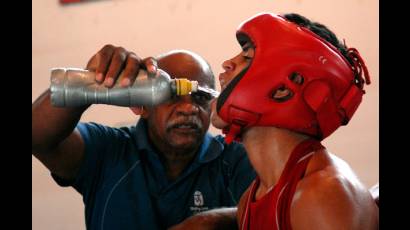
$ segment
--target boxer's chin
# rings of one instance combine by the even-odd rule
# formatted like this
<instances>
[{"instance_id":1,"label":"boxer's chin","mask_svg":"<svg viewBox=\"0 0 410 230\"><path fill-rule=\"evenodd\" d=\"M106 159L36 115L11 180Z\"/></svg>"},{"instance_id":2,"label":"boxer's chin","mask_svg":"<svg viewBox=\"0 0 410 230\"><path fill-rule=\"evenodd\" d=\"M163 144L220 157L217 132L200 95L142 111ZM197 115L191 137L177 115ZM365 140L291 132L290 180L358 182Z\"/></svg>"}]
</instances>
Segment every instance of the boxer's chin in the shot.
<instances>
[{"instance_id":1,"label":"boxer's chin","mask_svg":"<svg viewBox=\"0 0 410 230\"><path fill-rule=\"evenodd\" d=\"M222 118L220 118L216 112L217 111L212 111L211 116L211 122L214 127L218 129L222 129L229 125L229 124L222 120Z\"/></svg>"},{"instance_id":2,"label":"boxer's chin","mask_svg":"<svg viewBox=\"0 0 410 230\"><path fill-rule=\"evenodd\" d=\"M214 127L218 129L222 129L229 125L229 124L224 121L217 113L216 108L216 103L217 99L214 99L211 103L211 123Z\"/></svg>"}]
</instances>

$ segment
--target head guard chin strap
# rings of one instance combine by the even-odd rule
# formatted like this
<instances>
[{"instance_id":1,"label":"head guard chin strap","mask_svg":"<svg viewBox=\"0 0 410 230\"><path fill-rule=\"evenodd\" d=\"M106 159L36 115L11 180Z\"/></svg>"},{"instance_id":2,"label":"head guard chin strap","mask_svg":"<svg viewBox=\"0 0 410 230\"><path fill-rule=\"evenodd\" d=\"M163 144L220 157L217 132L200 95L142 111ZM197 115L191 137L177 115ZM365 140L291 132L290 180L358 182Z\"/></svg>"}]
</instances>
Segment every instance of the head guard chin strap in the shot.
<instances>
[{"instance_id":1,"label":"head guard chin strap","mask_svg":"<svg viewBox=\"0 0 410 230\"><path fill-rule=\"evenodd\" d=\"M240 25L237 31L237 39L241 42L243 36L248 37L255 46L255 53L251 65L234 79L221 94L217 102L218 115L226 122L230 124L225 131L227 144L235 139L239 140L244 129L253 126L273 126L287 129L312 136L318 139L323 139L335 131L339 126L347 124L360 104L364 93L363 87L364 83L370 84L370 78L365 64L358 51L353 48L348 48L348 54L353 62L353 66L349 63L337 48L309 30L286 20L282 17L271 13L262 13L247 20ZM271 95L280 87L284 87L292 92L292 97L285 101L277 101ZM296 84L289 78L295 73L300 74L303 78L303 84Z\"/></svg>"}]
</instances>

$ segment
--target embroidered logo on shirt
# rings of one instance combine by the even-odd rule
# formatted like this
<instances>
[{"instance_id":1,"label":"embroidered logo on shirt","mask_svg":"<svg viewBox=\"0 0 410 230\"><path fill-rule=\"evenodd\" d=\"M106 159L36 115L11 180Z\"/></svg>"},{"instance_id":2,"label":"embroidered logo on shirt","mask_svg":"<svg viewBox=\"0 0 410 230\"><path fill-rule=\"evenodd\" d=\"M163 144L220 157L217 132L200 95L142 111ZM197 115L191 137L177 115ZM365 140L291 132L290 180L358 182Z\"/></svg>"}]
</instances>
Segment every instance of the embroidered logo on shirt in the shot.
<instances>
[{"instance_id":1,"label":"embroidered logo on shirt","mask_svg":"<svg viewBox=\"0 0 410 230\"><path fill-rule=\"evenodd\" d=\"M195 191L194 196L194 202L195 206L203 206L204 202L203 196L201 192L199 191Z\"/></svg>"},{"instance_id":2,"label":"embroidered logo on shirt","mask_svg":"<svg viewBox=\"0 0 410 230\"><path fill-rule=\"evenodd\" d=\"M202 193L199 191L195 191L194 194L194 207L190 207L191 211L195 214L200 212L208 210L208 207L203 207L204 203L204 199Z\"/></svg>"}]
</instances>

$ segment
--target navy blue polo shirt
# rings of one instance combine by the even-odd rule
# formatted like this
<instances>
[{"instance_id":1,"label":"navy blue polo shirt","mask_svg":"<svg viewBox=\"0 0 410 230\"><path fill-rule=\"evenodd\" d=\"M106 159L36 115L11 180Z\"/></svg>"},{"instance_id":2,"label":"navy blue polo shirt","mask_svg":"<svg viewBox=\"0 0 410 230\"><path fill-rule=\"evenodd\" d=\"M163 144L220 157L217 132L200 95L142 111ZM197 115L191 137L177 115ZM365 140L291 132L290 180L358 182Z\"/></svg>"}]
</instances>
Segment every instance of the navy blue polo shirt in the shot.
<instances>
[{"instance_id":1,"label":"navy blue polo shirt","mask_svg":"<svg viewBox=\"0 0 410 230\"><path fill-rule=\"evenodd\" d=\"M165 170L159 159L158 155L148 140L146 122L141 118L137 125L132 127L113 128L94 123L80 123L76 126L85 142L85 157L75 181L71 182L65 181L55 175L52 176L60 186L72 186L82 195L85 206L85 216L87 229L164 229L181 222L186 218L196 213L220 207L236 206L242 194L256 176L252 168L242 145L235 142L230 145L226 145L221 135L214 137L207 133L201 146L192 163L181 174L175 181L169 181L166 176Z\"/></svg>"}]
</instances>

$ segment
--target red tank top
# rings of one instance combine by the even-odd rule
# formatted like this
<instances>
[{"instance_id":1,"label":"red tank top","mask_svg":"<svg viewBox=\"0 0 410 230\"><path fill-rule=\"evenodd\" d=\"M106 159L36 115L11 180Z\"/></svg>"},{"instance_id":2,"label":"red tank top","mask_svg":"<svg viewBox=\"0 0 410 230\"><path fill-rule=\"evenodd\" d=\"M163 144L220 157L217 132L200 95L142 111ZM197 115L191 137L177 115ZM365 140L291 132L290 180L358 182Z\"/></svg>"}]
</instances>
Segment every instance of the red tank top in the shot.
<instances>
[{"instance_id":1,"label":"red tank top","mask_svg":"<svg viewBox=\"0 0 410 230\"><path fill-rule=\"evenodd\" d=\"M257 201L255 201L255 197L257 189L259 186L260 180L258 176L252 184L252 186L246 201L245 211L242 214L242 222L240 228L242 230L250 230L254 229L269 230L291 230L290 215L290 207L292 200L298 181L303 178L309 161L315 151L324 148L317 140L309 139L300 143L292 152L278 181L276 185Z\"/></svg>"}]
</instances>

